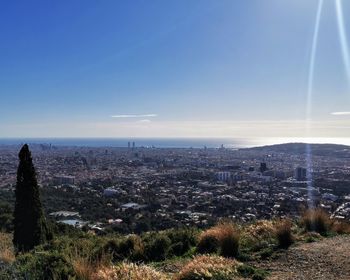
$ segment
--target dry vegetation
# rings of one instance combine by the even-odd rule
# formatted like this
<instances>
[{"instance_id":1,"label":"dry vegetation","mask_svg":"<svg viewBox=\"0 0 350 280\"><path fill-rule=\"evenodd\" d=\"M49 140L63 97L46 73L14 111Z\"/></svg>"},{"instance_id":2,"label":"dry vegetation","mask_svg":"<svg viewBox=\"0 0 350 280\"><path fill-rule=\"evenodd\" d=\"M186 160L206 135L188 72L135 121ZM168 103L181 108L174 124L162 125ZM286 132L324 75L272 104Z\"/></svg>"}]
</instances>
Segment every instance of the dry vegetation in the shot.
<instances>
[{"instance_id":1,"label":"dry vegetation","mask_svg":"<svg viewBox=\"0 0 350 280\"><path fill-rule=\"evenodd\" d=\"M327 232L331 229L331 220L329 215L323 210L319 208L315 208L317 209L310 209L306 211L305 212L302 216L301 221L302 226L304 227L306 231L314 231L323 234Z\"/></svg>"},{"instance_id":2,"label":"dry vegetation","mask_svg":"<svg viewBox=\"0 0 350 280\"><path fill-rule=\"evenodd\" d=\"M294 238L292 234L292 221L288 219L284 220L280 220L276 222L275 229L275 233L278 243L279 247L283 248L287 248L294 242Z\"/></svg>"},{"instance_id":3,"label":"dry vegetation","mask_svg":"<svg viewBox=\"0 0 350 280\"><path fill-rule=\"evenodd\" d=\"M16 261L12 243L12 235L0 233L0 263L19 265L23 271L29 271L33 277L43 277L48 280L55 273L59 275L68 275L81 280L105 280L109 279L128 280L180 280L239 279L255 275L255 279L262 279L266 278L266 272L255 269L257 263L274 262L274 257L283 252L280 248L286 249L294 242L303 243L317 241L334 234L350 234L350 224L344 221L330 219L329 215L320 209L313 209L305 212L298 223L285 219L267 221L263 220L249 224L238 226L231 222L223 222L200 233L198 238L198 231L184 230L173 230L146 234L139 236L135 235L123 236L99 236L83 235L70 237L63 235L42 247L38 248L39 255L34 252L18 256ZM179 259L181 264L172 270L164 269L163 264L167 264L171 267ZM45 271L54 261L53 272ZM236 259L255 266L242 265ZM286 252L295 250L299 246L294 246Z\"/></svg>"},{"instance_id":4,"label":"dry vegetation","mask_svg":"<svg viewBox=\"0 0 350 280\"><path fill-rule=\"evenodd\" d=\"M348 222L339 220L332 220L332 224L331 226L333 231L339 234L350 234L350 224Z\"/></svg>"},{"instance_id":5,"label":"dry vegetation","mask_svg":"<svg viewBox=\"0 0 350 280\"><path fill-rule=\"evenodd\" d=\"M265 243L272 243L272 241L274 237L275 226L273 222L274 221L262 220L261 220L256 222L245 227L244 228L241 235L241 246L244 247L252 248L254 250L258 250L262 248L267 244Z\"/></svg>"},{"instance_id":6,"label":"dry vegetation","mask_svg":"<svg viewBox=\"0 0 350 280\"><path fill-rule=\"evenodd\" d=\"M232 223L225 222L227 223L220 223L216 226L205 231L200 235L199 242L197 247L199 253L218 253L225 257L237 257L239 250L239 246L240 234L238 228Z\"/></svg>"},{"instance_id":7,"label":"dry vegetation","mask_svg":"<svg viewBox=\"0 0 350 280\"><path fill-rule=\"evenodd\" d=\"M92 261L90 257L85 256L76 251L76 253L75 254L70 256L69 258L74 270L75 274L77 275L78 279L85 280L94 280L95 278L95 272L103 265L107 264L108 263L96 262Z\"/></svg>"},{"instance_id":8,"label":"dry vegetation","mask_svg":"<svg viewBox=\"0 0 350 280\"><path fill-rule=\"evenodd\" d=\"M96 275L94 279L99 280L157 280L166 280L170 279L164 274L150 267L145 265L139 265L131 263L126 263L124 262L120 264L112 267L105 267L100 269Z\"/></svg>"},{"instance_id":9,"label":"dry vegetation","mask_svg":"<svg viewBox=\"0 0 350 280\"><path fill-rule=\"evenodd\" d=\"M237 277L237 268L242 264L234 260L225 258L218 256L201 255L196 257L186 265L182 269L179 274L175 278L175 280L195 280L200 279L204 280L215 279L236 279L233 277Z\"/></svg>"},{"instance_id":10,"label":"dry vegetation","mask_svg":"<svg viewBox=\"0 0 350 280\"><path fill-rule=\"evenodd\" d=\"M0 233L0 261L7 263L11 263L15 261L15 255L13 246L12 241L12 235L4 233Z\"/></svg>"}]
</instances>

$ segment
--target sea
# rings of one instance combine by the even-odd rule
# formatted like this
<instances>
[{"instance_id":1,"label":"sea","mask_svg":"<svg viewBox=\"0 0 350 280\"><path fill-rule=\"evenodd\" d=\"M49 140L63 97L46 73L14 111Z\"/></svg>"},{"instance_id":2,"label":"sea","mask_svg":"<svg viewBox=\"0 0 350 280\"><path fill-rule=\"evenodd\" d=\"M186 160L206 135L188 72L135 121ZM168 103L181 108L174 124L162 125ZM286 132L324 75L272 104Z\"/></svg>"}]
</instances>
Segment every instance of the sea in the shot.
<instances>
[{"instance_id":1,"label":"sea","mask_svg":"<svg viewBox=\"0 0 350 280\"><path fill-rule=\"evenodd\" d=\"M128 142L132 146L134 141L136 147L172 148L217 148L222 147L234 149L246 148L270 145L288 143L332 144L340 144L350 146L350 138L301 138L271 137L249 138L134 138L129 138L0 138L0 145L20 145L25 143L30 144L50 144L56 146L96 147L128 147Z\"/></svg>"}]
</instances>

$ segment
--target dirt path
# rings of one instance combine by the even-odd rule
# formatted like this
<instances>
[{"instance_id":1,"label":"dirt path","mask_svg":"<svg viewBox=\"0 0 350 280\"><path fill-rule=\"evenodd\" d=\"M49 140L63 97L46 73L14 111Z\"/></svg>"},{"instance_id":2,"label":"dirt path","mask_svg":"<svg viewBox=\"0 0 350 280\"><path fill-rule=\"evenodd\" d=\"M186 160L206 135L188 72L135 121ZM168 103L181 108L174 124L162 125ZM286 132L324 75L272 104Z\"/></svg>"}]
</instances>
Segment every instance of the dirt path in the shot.
<instances>
[{"instance_id":1,"label":"dirt path","mask_svg":"<svg viewBox=\"0 0 350 280\"><path fill-rule=\"evenodd\" d=\"M269 261L260 263L256 265L271 272L269 280L311 280L318 280L322 279L331 280L350 280L350 236L337 236L337 237L325 239L318 242L299 245L291 248L286 252L281 254L279 258Z\"/></svg>"}]
</instances>

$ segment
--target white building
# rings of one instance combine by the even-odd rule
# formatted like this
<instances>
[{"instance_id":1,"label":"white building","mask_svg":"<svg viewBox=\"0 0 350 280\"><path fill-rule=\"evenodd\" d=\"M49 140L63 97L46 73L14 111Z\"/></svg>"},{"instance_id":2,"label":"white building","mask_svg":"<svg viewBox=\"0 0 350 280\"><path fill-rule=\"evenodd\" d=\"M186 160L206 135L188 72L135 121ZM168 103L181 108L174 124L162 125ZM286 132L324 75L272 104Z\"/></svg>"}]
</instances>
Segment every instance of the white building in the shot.
<instances>
[{"instance_id":1,"label":"white building","mask_svg":"<svg viewBox=\"0 0 350 280\"><path fill-rule=\"evenodd\" d=\"M225 182L231 179L232 174L230 173L232 172L224 171L222 172L218 172L217 171L216 176L219 181Z\"/></svg>"}]
</instances>

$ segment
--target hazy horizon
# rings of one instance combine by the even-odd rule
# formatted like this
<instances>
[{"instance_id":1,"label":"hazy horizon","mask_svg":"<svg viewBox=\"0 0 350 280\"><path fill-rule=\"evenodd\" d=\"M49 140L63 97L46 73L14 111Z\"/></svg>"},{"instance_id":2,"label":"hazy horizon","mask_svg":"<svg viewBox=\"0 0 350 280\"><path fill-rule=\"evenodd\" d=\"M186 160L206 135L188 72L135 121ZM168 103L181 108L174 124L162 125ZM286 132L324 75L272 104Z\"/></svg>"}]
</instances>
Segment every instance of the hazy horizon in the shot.
<instances>
[{"instance_id":1,"label":"hazy horizon","mask_svg":"<svg viewBox=\"0 0 350 280\"><path fill-rule=\"evenodd\" d=\"M8 138L0 138L0 147L3 145L21 145L25 143L30 144L51 144L56 146L97 147L128 147L128 142L130 145L134 142L137 147L175 148L201 148L205 147L210 148L218 148L223 145L226 148L238 149L239 148L249 148L263 146L294 143L317 144L328 144L345 145L350 146L350 138L288 138L284 137L276 138L263 137L251 138L240 138L224 137L220 138L186 137L163 137L158 138L152 137L145 138L139 137L128 137L130 138L115 137L73 138L75 137L29 138Z\"/></svg>"}]
</instances>

